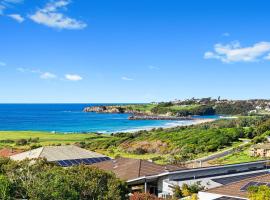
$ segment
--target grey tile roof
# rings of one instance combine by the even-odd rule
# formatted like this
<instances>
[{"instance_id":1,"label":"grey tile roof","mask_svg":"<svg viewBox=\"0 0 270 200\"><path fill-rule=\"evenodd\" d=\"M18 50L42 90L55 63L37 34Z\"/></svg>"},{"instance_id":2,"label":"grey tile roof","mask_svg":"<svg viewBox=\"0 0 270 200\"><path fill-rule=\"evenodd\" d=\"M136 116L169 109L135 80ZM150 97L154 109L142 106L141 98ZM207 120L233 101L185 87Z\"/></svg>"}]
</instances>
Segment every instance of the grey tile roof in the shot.
<instances>
[{"instance_id":1,"label":"grey tile roof","mask_svg":"<svg viewBox=\"0 0 270 200\"><path fill-rule=\"evenodd\" d=\"M45 158L49 161L51 162L61 160L68 160L79 159L88 158L105 157L104 155L94 152L86 150L76 146L70 145L66 146L48 146L42 147L11 156L10 158L14 160L34 159L35 158Z\"/></svg>"}]
</instances>

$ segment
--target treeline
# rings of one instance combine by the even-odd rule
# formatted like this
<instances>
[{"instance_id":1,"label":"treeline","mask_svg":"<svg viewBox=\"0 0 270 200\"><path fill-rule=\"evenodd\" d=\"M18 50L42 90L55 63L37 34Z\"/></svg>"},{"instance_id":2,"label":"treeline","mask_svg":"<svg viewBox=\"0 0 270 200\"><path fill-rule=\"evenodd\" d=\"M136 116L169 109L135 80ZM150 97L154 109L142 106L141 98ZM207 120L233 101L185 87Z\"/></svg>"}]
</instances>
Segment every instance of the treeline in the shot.
<instances>
[{"instance_id":1,"label":"treeline","mask_svg":"<svg viewBox=\"0 0 270 200\"><path fill-rule=\"evenodd\" d=\"M160 104L155 107L151 109L151 112L155 114L162 114L171 113L176 116L183 116L198 115L202 115L200 116L207 115L213 115L216 113L214 108L212 106L204 105L197 106L185 108L184 107L180 109L174 109L170 103L169 103Z\"/></svg>"},{"instance_id":2,"label":"treeline","mask_svg":"<svg viewBox=\"0 0 270 200\"><path fill-rule=\"evenodd\" d=\"M225 102L217 104L214 107L216 115L217 114L226 114L230 115L241 114L248 114L248 112L256 108L254 106L251 102L243 101L237 101L233 103L229 102Z\"/></svg>"},{"instance_id":3,"label":"treeline","mask_svg":"<svg viewBox=\"0 0 270 200\"><path fill-rule=\"evenodd\" d=\"M2 158L0 161L0 199L5 200L15 199L50 200L54 199L61 200L84 200L88 199L111 200L122 200L127 199L128 189L126 184L115 177L112 173L108 173L93 167L85 166L78 166L67 168L63 168L47 162L43 160L35 160L35 162L27 160L19 162L12 161Z\"/></svg>"},{"instance_id":4,"label":"treeline","mask_svg":"<svg viewBox=\"0 0 270 200\"><path fill-rule=\"evenodd\" d=\"M255 109L254 104L250 103L252 102L243 101L229 102L231 101L225 102L214 103L210 100L209 103L203 104L187 104L186 106L182 105L181 104L182 107L178 109L174 109L174 104L170 102L166 103L161 103L151 109L151 112L155 114L162 114L171 113L177 116L201 115L212 115L217 114L236 115L240 114L244 115L248 114L251 110ZM186 103L190 103L192 102L188 102Z\"/></svg>"}]
</instances>

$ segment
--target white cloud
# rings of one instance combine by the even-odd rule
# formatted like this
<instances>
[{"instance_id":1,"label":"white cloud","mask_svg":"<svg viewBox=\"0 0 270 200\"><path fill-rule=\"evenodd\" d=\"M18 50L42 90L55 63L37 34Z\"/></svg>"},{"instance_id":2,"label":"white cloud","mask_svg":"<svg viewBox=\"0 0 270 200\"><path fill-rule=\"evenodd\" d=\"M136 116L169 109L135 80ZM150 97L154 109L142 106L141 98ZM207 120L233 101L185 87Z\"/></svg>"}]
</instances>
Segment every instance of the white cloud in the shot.
<instances>
[{"instance_id":1,"label":"white cloud","mask_svg":"<svg viewBox=\"0 0 270 200\"><path fill-rule=\"evenodd\" d=\"M0 66L5 66L8 65L4 62L1 62L0 60Z\"/></svg>"},{"instance_id":2,"label":"white cloud","mask_svg":"<svg viewBox=\"0 0 270 200\"><path fill-rule=\"evenodd\" d=\"M42 72L38 69L33 69L25 68L19 67L21 68L17 68L16 70L23 73L28 73L41 74Z\"/></svg>"},{"instance_id":3,"label":"white cloud","mask_svg":"<svg viewBox=\"0 0 270 200\"><path fill-rule=\"evenodd\" d=\"M42 79L54 79L58 77L54 74L49 72L45 72L41 74L40 77Z\"/></svg>"},{"instance_id":4,"label":"white cloud","mask_svg":"<svg viewBox=\"0 0 270 200\"><path fill-rule=\"evenodd\" d=\"M148 66L149 69L154 70L158 70L160 68L155 66L149 65L151 66Z\"/></svg>"},{"instance_id":5,"label":"white cloud","mask_svg":"<svg viewBox=\"0 0 270 200\"><path fill-rule=\"evenodd\" d=\"M207 59L216 59L220 60L225 63L240 62L251 62L258 61L264 58L265 54L269 53L270 51L270 42L259 42L254 44L254 45L247 47L241 47L240 43L237 41L224 45L222 44L215 44L214 47L214 51L209 51L204 54L204 58Z\"/></svg>"},{"instance_id":6,"label":"white cloud","mask_svg":"<svg viewBox=\"0 0 270 200\"><path fill-rule=\"evenodd\" d=\"M21 15L17 14L11 14L7 16L9 16L9 17L15 20L20 23L21 23L25 20Z\"/></svg>"},{"instance_id":7,"label":"white cloud","mask_svg":"<svg viewBox=\"0 0 270 200\"><path fill-rule=\"evenodd\" d=\"M126 77L121 77L122 80L129 81L133 81L134 79Z\"/></svg>"},{"instance_id":8,"label":"white cloud","mask_svg":"<svg viewBox=\"0 0 270 200\"><path fill-rule=\"evenodd\" d=\"M42 24L53 28L62 29L82 29L86 27L87 25L86 23L77 20L64 15L64 14L57 11L61 8L66 8L66 6L71 3L70 2L69 0L60 0L49 3L42 9L37 10L34 14L29 16L33 21L39 24Z\"/></svg>"},{"instance_id":9,"label":"white cloud","mask_svg":"<svg viewBox=\"0 0 270 200\"><path fill-rule=\"evenodd\" d=\"M0 14L1 16L4 12L4 10L11 6L13 5L11 4L16 4L21 3L24 1L22 0L0 0Z\"/></svg>"},{"instance_id":10,"label":"white cloud","mask_svg":"<svg viewBox=\"0 0 270 200\"><path fill-rule=\"evenodd\" d=\"M2 15L6 7L0 4L0 15Z\"/></svg>"},{"instance_id":11,"label":"white cloud","mask_svg":"<svg viewBox=\"0 0 270 200\"><path fill-rule=\"evenodd\" d=\"M230 33L226 32L222 34L222 36L227 37L231 36L230 35Z\"/></svg>"},{"instance_id":12,"label":"white cloud","mask_svg":"<svg viewBox=\"0 0 270 200\"><path fill-rule=\"evenodd\" d=\"M269 54L265 56L264 59L269 60L270 60L270 53L267 53Z\"/></svg>"},{"instance_id":13,"label":"white cloud","mask_svg":"<svg viewBox=\"0 0 270 200\"><path fill-rule=\"evenodd\" d=\"M79 81L83 79L80 75L74 74L66 74L65 77L67 80L74 81Z\"/></svg>"}]
</instances>

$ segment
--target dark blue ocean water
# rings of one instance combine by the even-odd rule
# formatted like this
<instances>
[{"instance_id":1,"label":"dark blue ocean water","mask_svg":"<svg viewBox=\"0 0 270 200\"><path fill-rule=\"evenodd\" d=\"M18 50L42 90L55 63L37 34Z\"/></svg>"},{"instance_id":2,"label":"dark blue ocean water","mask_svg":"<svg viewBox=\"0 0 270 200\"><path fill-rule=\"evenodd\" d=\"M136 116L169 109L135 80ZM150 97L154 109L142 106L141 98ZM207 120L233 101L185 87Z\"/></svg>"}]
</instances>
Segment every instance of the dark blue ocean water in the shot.
<instances>
[{"instance_id":1,"label":"dark blue ocean water","mask_svg":"<svg viewBox=\"0 0 270 200\"><path fill-rule=\"evenodd\" d=\"M152 128L155 127L166 127L178 124L181 125L193 123L190 121L176 121L144 120L140 120L136 121L132 120L128 120L128 114L111 114L89 113L82 112L84 107L88 106L101 105L99 104L0 104L0 130L29 130L42 131L71 132L97 132L108 133L122 131L128 131Z\"/></svg>"}]
</instances>

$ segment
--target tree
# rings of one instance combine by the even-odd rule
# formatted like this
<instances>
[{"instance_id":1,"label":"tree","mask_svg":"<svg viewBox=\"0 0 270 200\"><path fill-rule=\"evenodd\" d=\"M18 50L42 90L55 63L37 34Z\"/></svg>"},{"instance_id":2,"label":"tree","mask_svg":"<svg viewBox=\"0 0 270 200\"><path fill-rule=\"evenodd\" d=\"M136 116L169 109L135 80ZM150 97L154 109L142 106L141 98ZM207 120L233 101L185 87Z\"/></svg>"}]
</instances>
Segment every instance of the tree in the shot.
<instances>
[{"instance_id":1,"label":"tree","mask_svg":"<svg viewBox=\"0 0 270 200\"><path fill-rule=\"evenodd\" d=\"M38 158L37 160L26 160L19 162L11 161L2 167L6 178L11 184L10 194L9 197L17 199L48 200L54 199L59 200L85 200L89 199L104 200L125 200L128 193L127 185L123 182L116 178L114 174L105 172L99 169L92 167L82 165L68 168L63 168L54 164L45 162L47 161Z\"/></svg>"},{"instance_id":2,"label":"tree","mask_svg":"<svg viewBox=\"0 0 270 200\"><path fill-rule=\"evenodd\" d=\"M177 186L174 186L173 191L173 198L178 199L183 197L183 194L180 186L179 185L175 185Z\"/></svg>"},{"instance_id":3,"label":"tree","mask_svg":"<svg viewBox=\"0 0 270 200\"><path fill-rule=\"evenodd\" d=\"M253 186L248 188L248 196L250 200L270 200L270 188L267 186L263 186L255 187L257 186Z\"/></svg>"}]
</instances>

